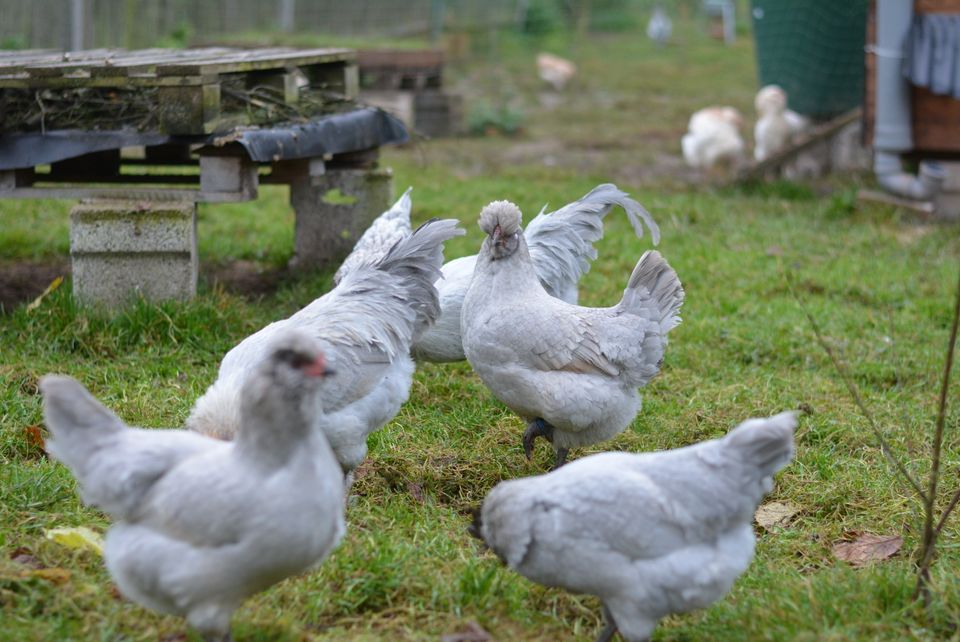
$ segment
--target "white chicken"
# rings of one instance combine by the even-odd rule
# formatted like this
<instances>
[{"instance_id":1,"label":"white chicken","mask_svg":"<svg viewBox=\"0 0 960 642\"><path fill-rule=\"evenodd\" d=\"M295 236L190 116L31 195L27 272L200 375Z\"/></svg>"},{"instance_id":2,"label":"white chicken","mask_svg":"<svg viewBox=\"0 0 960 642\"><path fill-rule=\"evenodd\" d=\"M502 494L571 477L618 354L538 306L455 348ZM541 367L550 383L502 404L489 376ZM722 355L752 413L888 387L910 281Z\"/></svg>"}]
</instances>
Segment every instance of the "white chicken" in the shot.
<instances>
[{"instance_id":1,"label":"white chicken","mask_svg":"<svg viewBox=\"0 0 960 642\"><path fill-rule=\"evenodd\" d=\"M413 187L409 187L392 207L377 217L358 240L351 252L343 262L335 274L333 280L335 284L339 283L348 273L360 265L383 257L398 241L411 235L412 231L411 222L411 213L412 203L410 195Z\"/></svg>"},{"instance_id":2,"label":"white chicken","mask_svg":"<svg viewBox=\"0 0 960 642\"><path fill-rule=\"evenodd\" d=\"M409 236L399 241L382 257L371 256L350 270L335 288L286 319L272 323L235 346L222 360L217 379L196 403L186 423L189 428L216 438L230 439L237 433L242 386L249 374L264 357L270 338L285 328L298 328L318 340L332 368L342 374L320 392L324 415L319 420L344 471L349 474L366 456L366 437L393 418L407 398L415 366L409 354L411 342L436 319L440 311L437 291L433 284L440 274L445 240L466 233L453 219L428 221Z\"/></svg>"},{"instance_id":3,"label":"white chicken","mask_svg":"<svg viewBox=\"0 0 960 642\"><path fill-rule=\"evenodd\" d=\"M538 278L548 294L573 304L578 302L578 283L598 254L592 244L604 236L603 219L615 205L623 208L638 238L643 236L643 220L649 228L654 245L659 242L659 230L654 220L642 205L612 184L601 184L580 199L553 212L546 213L544 208L526 227L524 234ZM452 260L443 266L441 279L435 284L439 292L441 313L436 323L414 341L413 354L419 360L438 362L460 361L465 359L460 331L462 304L474 272L477 256L473 255Z\"/></svg>"},{"instance_id":4,"label":"white chicken","mask_svg":"<svg viewBox=\"0 0 960 642\"><path fill-rule=\"evenodd\" d=\"M522 441L528 459L536 437L544 437L554 445L557 468L564 463L569 447L586 445L612 438L629 424L640 409L639 387L649 382L660 370L669 331L678 324L684 292L675 272L656 251L647 251L636 265L620 303L610 308L584 308L551 297L540 284L521 227L521 212L515 204L497 200L481 210L480 227L488 236L483 242L472 281L462 304L461 331L465 355L476 373L497 398L528 422Z\"/></svg>"},{"instance_id":5,"label":"white chicken","mask_svg":"<svg viewBox=\"0 0 960 642\"><path fill-rule=\"evenodd\" d=\"M754 151L754 160L761 161L782 150L789 144L792 134L790 124L785 116L786 106L786 94L777 86L771 85L762 88L755 97L755 106L758 116L754 131L755 146Z\"/></svg>"},{"instance_id":6,"label":"white chicken","mask_svg":"<svg viewBox=\"0 0 960 642\"><path fill-rule=\"evenodd\" d=\"M739 129L743 126L743 118L735 108L726 106L722 107L714 106L699 110L691 116L688 126L688 131L681 140L682 151L686 163L692 168L709 171L724 165L736 167L744 161L745 145Z\"/></svg>"},{"instance_id":7,"label":"white chicken","mask_svg":"<svg viewBox=\"0 0 960 642\"><path fill-rule=\"evenodd\" d=\"M107 568L123 595L155 611L182 616L208 640L229 639L231 616L246 598L325 559L344 533L343 474L323 433L316 427L318 394L330 374L316 343L301 333L288 331L271 338L264 357L246 378L241 388L238 433L235 442L227 443L182 430L148 430L127 427L70 376L48 376L40 380L46 424L53 437L47 443L48 453L68 466L80 483L84 501L107 511L116 521L107 534L104 551Z\"/></svg>"},{"instance_id":8,"label":"white chicken","mask_svg":"<svg viewBox=\"0 0 960 642\"><path fill-rule=\"evenodd\" d=\"M554 90L561 91L576 74L577 68L573 62L549 53L543 52L538 54L536 60L539 77L552 86Z\"/></svg>"},{"instance_id":9,"label":"white chicken","mask_svg":"<svg viewBox=\"0 0 960 642\"><path fill-rule=\"evenodd\" d=\"M664 45L669 41L672 34L672 22L661 3L658 2L654 7L653 11L647 25L646 34L648 37L659 45Z\"/></svg>"},{"instance_id":10,"label":"white chicken","mask_svg":"<svg viewBox=\"0 0 960 642\"><path fill-rule=\"evenodd\" d=\"M772 476L792 459L796 417L788 412L764 419L749 419L721 438L669 451L639 454L619 452L590 455L548 474L501 482L488 494L470 529L506 564L533 582L597 596L603 603L606 625L596 642L609 642L617 630L629 642L649 641L659 618L708 606L728 593L735 579L747 569L754 555L755 537L750 523L761 498L773 488Z\"/></svg>"}]
</instances>

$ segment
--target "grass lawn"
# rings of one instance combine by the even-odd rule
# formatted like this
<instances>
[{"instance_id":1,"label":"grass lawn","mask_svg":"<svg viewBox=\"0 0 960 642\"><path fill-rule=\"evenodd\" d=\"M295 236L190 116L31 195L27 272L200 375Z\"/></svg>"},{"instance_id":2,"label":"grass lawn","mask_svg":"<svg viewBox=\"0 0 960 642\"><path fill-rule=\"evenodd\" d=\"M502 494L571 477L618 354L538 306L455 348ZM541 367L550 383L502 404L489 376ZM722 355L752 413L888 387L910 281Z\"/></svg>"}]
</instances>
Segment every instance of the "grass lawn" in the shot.
<instances>
[{"instance_id":1,"label":"grass lawn","mask_svg":"<svg viewBox=\"0 0 960 642\"><path fill-rule=\"evenodd\" d=\"M958 640L955 624L960 618L960 521L947 527L934 571L935 600L926 614L912 602L912 565L920 534L918 504L884 457L822 351L786 283L787 273L830 341L842 351L861 393L910 470L923 477L957 278L960 236L955 226L922 223L894 209L855 203L859 177L834 178L814 186L780 183L747 188L715 188L693 185L679 158L679 139L691 111L710 103L734 104L752 120L752 96L756 89L752 44L744 37L728 49L682 24L674 45L656 49L640 32L596 35L576 44L558 36L538 44L504 33L452 67L449 78L469 96L524 113L521 136L428 141L384 152L383 163L394 168L396 192L412 184L416 222L435 216L460 218L469 234L447 244L448 258L476 252L482 239L475 219L485 202L506 197L518 203L529 220L545 202L557 208L602 182L613 181L647 206L662 228L661 249L687 288L682 323L671 335L662 374L643 391L644 409L623 435L591 449L641 451L678 447L721 435L742 419L805 405L812 411L800 419L796 460L779 475L771 498L800 508L789 525L759 532L756 560L725 599L706 610L664 620L655 640ZM474 620L500 640L592 640L601 625L598 601L535 585L502 566L467 535L468 513L498 480L543 472L552 458L543 446L528 463L521 450L522 422L494 400L466 364L419 366L408 405L370 441L370 457L359 471L344 542L317 571L288 580L248 601L234 617L237 640L434 640ZM44 458L30 428L42 423L36 379L49 371L74 375L128 423L150 427L181 426L195 400L214 379L219 360L232 345L271 320L287 315L330 288L330 272L285 279L267 294L253 298L203 281L199 298L186 305L137 305L111 319L73 306L67 283L30 312L21 304L0 317L0 640L174 640L187 629L183 620L156 615L118 597L99 557L45 540L45 528L86 525L103 532L109 524L103 513L82 507L67 469ZM199 236L204 273L233 260L268 272L292 253L292 216L283 188L265 188L256 203L200 207ZM0 256L4 261L67 262L69 202L0 202ZM583 305L613 305L649 239L636 239L621 212L610 214L598 259L580 287ZM531 63L540 46L576 60L580 74L558 105L545 104ZM832 544L864 532L905 538L897 556L856 569L832 556ZM949 416L942 504L958 482L960 444L956 409ZM25 554L70 576L33 573L12 558Z\"/></svg>"}]
</instances>

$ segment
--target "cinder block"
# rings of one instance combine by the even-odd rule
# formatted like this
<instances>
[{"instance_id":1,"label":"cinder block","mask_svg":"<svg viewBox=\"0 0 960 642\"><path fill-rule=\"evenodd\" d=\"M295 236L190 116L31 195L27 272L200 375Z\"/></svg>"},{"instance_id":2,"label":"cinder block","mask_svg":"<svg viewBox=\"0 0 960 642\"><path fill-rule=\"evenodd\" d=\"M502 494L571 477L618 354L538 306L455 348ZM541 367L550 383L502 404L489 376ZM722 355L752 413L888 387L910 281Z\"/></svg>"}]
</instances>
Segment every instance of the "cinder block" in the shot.
<instances>
[{"instance_id":1,"label":"cinder block","mask_svg":"<svg viewBox=\"0 0 960 642\"><path fill-rule=\"evenodd\" d=\"M414 101L414 94L408 91L390 90L363 90L360 97L366 103L378 107L400 119L406 127L412 129L415 124Z\"/></svg>"},{"instance_id":2,"label":"cinder block","mask_svg":"<svg viewBox=\"0 0 960 642\"><path fill-rule=\"evenodd\" d=\"M343 260L372 221L390 206L392 193L392 172L388 169L329 169L321 176L302 176L291 183L290 192L291 203L295 211L295 255L290 265L295 268L332 266Z\"/></svg>"},{"instance_id":3,"label":"cinder block","mask_svg":"<svg viewBox=\"0 0 960 642\"><path fill-rule=\"evenodd\" d=\"M198 265L196 225L196 204L189 202L152 203L123 201L94 201L78 204L71 212L71 252L74 296L82 303L117 308L139 295L153 301L191 299L196 293Z\"/></svg>"}]
</instances>

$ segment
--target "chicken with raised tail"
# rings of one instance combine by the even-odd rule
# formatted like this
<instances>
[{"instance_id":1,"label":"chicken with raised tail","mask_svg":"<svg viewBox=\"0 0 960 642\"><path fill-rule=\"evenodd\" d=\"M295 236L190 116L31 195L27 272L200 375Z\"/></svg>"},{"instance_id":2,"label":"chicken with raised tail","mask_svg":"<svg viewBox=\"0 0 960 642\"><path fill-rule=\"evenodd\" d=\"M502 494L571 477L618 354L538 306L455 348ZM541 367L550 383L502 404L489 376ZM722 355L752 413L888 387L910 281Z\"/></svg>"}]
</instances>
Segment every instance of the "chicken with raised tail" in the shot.
<instances>
[{"instance_id":1,"label":"chicken with raised tail","mask_svg":"<svg viewBox=\"0 0 960 642\"><path fill-rule=\"evenodd\" d=\"M629 280L621 302L610 308L584 308L551 297L539 282L521 226L520 208L507 201L496 201L486 206L480 214L480 228L487 234L476 262L476 269L463 303L461 330L466 357L476 373L497 398L529 423L523 437L523 447L529 459L536 437L544 437L554 445L557 468L564 463L569 448L608 440L624 430L640 410L639 387L647 384L660 370L669 331L680 322L679 311L685 294L676 273L656 251L647 251L639 260Z\"/></svg>"},{"instance_id":2,"label":"chicken with raised tail","mask_svg":"<svg viewBox=\"0 0 960 642\"><path fill-rule=\"evenodd\" d=\"M723 437L675 450L638 454L620 452L591 455L544 475L501 482L488 494L470 529L508 566L536 583L600 597L607 623L596 642L609 642L617 631L629 642L648 641L661 617L705 607L722 598L753 560L755 540L751 522L759 502L773 487L772 476L792 459L796 415L787 412L767 418L747 420Z\"/></svg>"},{"instance_id":3,"label":"chicken with raised tail","mask_svg":"<svg viewBox=\"0 0 960 642\"><path fill-rule=\"evenodd\" d=\"M593 244L604 236L604 217L616 206L623 209L637 236L643 237L643 223L649 227L654 246L659 242L659 230L654 220L642 205L612 184L601 184L580 199L548 214L544 208L526 227L524 234L538 278L548 294L570 303L578 303L578 281L588 271L597 254ZM461 361L465 358L460 326L463 301L474 273L477 255L450 260L442 268L442 279L436 282L440 298L441 314L436 323L414 342L413 353L418 360L437 362Z\"/></svg>"},{"instance_id":4,"label":"chicken with raised tail","mask_svg":"<svg viewBox=\"0 0 960 642\"><path fill-rule=\"evenodd\" d=\"M239 399L237 435L231 444L182 430L148 430L129 427L96 400L79 382L67 376L46 376L40 381L46 424L53 438L47 442L48 453L68 466L79 482L84 501L109 513L116 522L107 533L104 550L106 566L123 595L144 606L160 612L182 616L208 640L229 640L231 616L246 598L325 559L344 534L343 474L322 431L317 428L319 391L328 384L331 373L317 344L303 333L288 330L270 339L264 357L244 380Z\"/></svg>"},{"instance_id":5,"label":"chicken with raised tail","mask_svg":"<svg viewBox=\"0 0 960 642\"><path fill-rule=\"evenodd\" d=\"M201 433L223 439L233 438L237 433L242 387L250 372L265 358L269 339L286 328L298 328L318 341L332 368L338 372L337 378L319 392L323 415L319 420L340 463L347 474L366 457L366 437L392 419L408 396L415 366L409 354L411 344L441 313L435 285L443 260L443 242L465 233L456 220L433 219L396 243L382 257L371 255L351 269L333 289L288 318L273 323L243 340L223 357L217 379L194 406L186 426Z\"/></svg>"}]
</instances>

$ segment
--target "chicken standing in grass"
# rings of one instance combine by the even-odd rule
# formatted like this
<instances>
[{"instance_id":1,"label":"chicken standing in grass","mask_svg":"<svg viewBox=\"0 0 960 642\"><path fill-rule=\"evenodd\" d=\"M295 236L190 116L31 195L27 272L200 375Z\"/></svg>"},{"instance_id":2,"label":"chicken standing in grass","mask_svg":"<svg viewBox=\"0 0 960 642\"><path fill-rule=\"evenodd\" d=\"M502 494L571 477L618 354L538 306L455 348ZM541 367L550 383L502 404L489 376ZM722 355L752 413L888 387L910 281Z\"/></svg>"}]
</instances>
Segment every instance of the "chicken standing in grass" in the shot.
<instances>
[{"instance_id":1,"label":"chicken standing in grass","mask_svg":"<svg viewBox=\"0 0 960 642\"><path fill-rule=\"evenodd\" d=\"M740 130L743 124L743 119L739 111L732 107L713 106L699 110L691 116L688 126L688 131L681 139L682 153L687 164L692 168L712 173L725 166L729 169L736 169L744 162L745 146Z\"/></svg>"},{"instance_id":2,"label":"chicken standing in grass","mask_svg":"<svg viewBox=\"0 0 960 642\"><path fill-rule=\"evenodd\" d=\"M148 430L127 427L72 378L48 375L41 380L46 423L53 437L47 443L48 452L71 469L81 486L83 501L107 511L117 522L107 533L104 552L107 567L123 595L151 609L184 617L208 640L229 639L231 615L248 597L325 559L344 533L343 474L322 431L317 428L319 392L330 374L316 342L300 332L286 331L269 340L265 355L245 378L238 401L238 434L231 444L182 430Z\"/></svg>"},{"instance_id":3,"label":"chicken standing in grass","mask_svg":"<svg viewBox=\"0 0 960 642\"><path fill-rule=\"evenodd\" d=\"M537 276L549 295L574 304L578 301L578 281L589 269L598 252L592 245L604 236L604 217L616 206L623 208L638 238L643 236L643 221L649 227L654 245L659 242L659 229L650 214L635 200L612 184L601 184L580 199L550 213L540 212L525 229L524 235ZM461 308L477 262L477 254L448 261L442 268L442 278L436 282L440 298L441 313L436 323L414 342L413 352L416 359L436 362L462 361L465 357L461 333Z\"/></svg>"},{"instance_id":4,"label":"chicken standing in grass","mask_svg":"<svg viewBox=\"0 0 960 642\"><path fill-rule=\"evenodd\" d=\"M755 538L751 523L760 499L773 488L772 476L792 459L795 418L793 413L784 413L765 419L750 419L728 433L725 437L674 450L646 454L606 453L588 456L545 475L502 482L489 493L471 528L511 569L540 584L598 596L603 603L606 625L596 642L609 642L617 629L628 642L648 641L659 619L710 605L728 592L736 578L746 570L754 555Z\"/></svg>"},{"instance_id":5,"label":"chicken standing in grass","mask_svg":"<svg viewBox=\"0 0 960 642\"><path fill-rule=\"evenodd\" d=\"M764 160L788 147L794 137L809 127L810 120L787 108L787 95L778 85L767 85L759 90L755 98L755 106L758 116L754 131L754 140L755 144L754 155L756 161Z\"/></svg>"},{"instance_id":6,"label":"chicken standing in grass","mask_svg":"<svg viewBox=\"0 0 960 642\"><path fill-rule=\"evenodd\" d=\"M366 456L366 437L394 417L408 396L415 366L409 354L411 342L438 317L440 310L434 281L439 277L443 258L443 242L466 232L453 219L428 221L409 236L396 242L384 256L371 255L346 273L335 288L286 319L272 323L241 342L223 357L217 379L195 405L186 426L209 436L230 440L237 432L242 388L248 375L265 356L269 338L286 328L298 328L318 340L332 368L341 374L320 392L324 414L319 420L344 471L349 474Z\"/></svg>"},{"instance_id":7,"label":"chicken standing in grass","mask_svg":"<svg viewBox=\"0 0 960 642\"><path fill-rule=\"evenodd\" d=\"M530 458L535 437L544 437L554 445L557 466L563 465L570 447L593 444L616 436L633 420L640 408L638 388L649 382L660 370L669 331L678 324L684 292L675 272L655 250L646 252L635 267L620 303L610 308L578 307L550 296L539 281L522 229L520 208L508 201L496 201L482 209L479 226L486 234L463 305L461 322L463 345L469 363L494 395L529 423L523 437L524 450Z\"/></svg>"}]
</instances>

